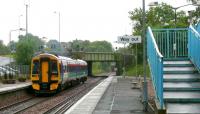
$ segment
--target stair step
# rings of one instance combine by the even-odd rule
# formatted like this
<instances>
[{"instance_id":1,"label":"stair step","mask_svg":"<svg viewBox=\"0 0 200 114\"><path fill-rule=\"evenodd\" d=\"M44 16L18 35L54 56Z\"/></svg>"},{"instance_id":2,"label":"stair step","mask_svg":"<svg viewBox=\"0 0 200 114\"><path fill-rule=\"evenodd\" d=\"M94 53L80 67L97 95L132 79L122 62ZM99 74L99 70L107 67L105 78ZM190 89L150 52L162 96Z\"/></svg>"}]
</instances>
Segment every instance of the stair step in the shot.
<instances>
[{"instance_id":1,"label":"stair step","mask_svg":"<svg viewBox=\"0 0 200 114\"><path fill-rule=\"evenodd\" d=\"M197 73L197 70L193 67L164 67L163 70L164 70L164 74L187 74L190 73L188 74Z\"/></svg>"},{"instance_id":2,"label":"stair step","mask_svg":"<svg viewBox=\"0 0 200 114\"><path fill-rule=\"evenodd\" d=\"M164 61L163 64L191 64L191 62L189 61Z\"/></svg>"},{"instance_id":3,"label":"stair step","mask_svg":"<svg viewBox=\"0 0 200 114\"><path fill-rule=\"evenodd\" d=\"M167 110L167 114L199 114L200 112L200 103L183 103L185 104L179 103L166 103Z\"/></svg>"},{"instance_id":4,"label":"stair step","mask_svg":"<svg viewBox=\"0 0 200 114\"><path fill-rule=\"evenodd\" d=\"M185 57L179 58L181 57L177 58L165 58L162 60L167 61L188 61L191 60L187 57Z\"/></svg>"},{"instance_id":5,"label":"stair step","mask_svg":"<svg viewBox=\"0 0 200 114\"><path fill-rule=\"evenodd\" d=\"M164 67L193 67L195 65L191 64L164 64Z\"/></svg>"},{"instance_id":6,"label":"stair step","mask_svg":"<svg viewBox=\"0 0 200 114\"><path fill-rule=\"evenodd\" d=\"M166 102L170 102L183 103L183 102L186 103L200 103L200 91L195 91L191 92L191 91L186 92L174 91L175 92L170 91L166 91L165 93L164 91L164 99Z\"/></svg>"},{"instance_id":7,"label":"stair step","mask_svg":"<svg viewBox=\"0 0 200 114\"><path fill-rule=\"evenodd\" d=\"M189 61L165 61L163 62L164 66L165 67L193 67L193 64Z\"/></svg>"},{"instance_id":8,"label":"stair step","mask_svg":"<svg viewBox=\"0 0 200 114\"><path fill-rule=\"evenodd\" d=\"M200 75L198 74L164 74L164 78L163 76L164 82L193 82L200 81Z\"/></svg>"},{"instance_id":9,"label":"stair step","mask_svg":"<svg viewBox=\"0 0 200 114\"><path fill-rule=\"evenodd\" d=\"M164 87L164 91L200 91L200 82L165 82L163 86Z\"/></svg>"}]
</instances>

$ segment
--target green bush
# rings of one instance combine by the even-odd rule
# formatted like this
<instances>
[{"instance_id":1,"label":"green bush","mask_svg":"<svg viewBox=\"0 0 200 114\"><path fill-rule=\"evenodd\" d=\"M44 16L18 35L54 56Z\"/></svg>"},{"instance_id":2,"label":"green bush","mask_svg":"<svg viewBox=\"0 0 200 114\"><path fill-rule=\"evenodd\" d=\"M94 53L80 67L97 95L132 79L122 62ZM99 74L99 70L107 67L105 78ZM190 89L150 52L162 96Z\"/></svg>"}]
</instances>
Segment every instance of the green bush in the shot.
<instances>
[{"instance_id":1,"label":"green bush","mask_svg":"<svg viewBox=\"0 0 200 114\"><path fill-rule=\"evenodd\" d=\"M21 82L25 82L26 81L26 77L24 76L20 76L22 77L18 77L18 81Z\"/></svg>"},{"instance_id":2,"label":"green bush","mask_svg":"<svg viewBox=\"0 0 200 114\"><path fill-rule=\"evenodd\" d=\"M136 66L134 65L130 65L132 66L126 67L126 71L125 75L128 76L136 76ZM141 75L142 77L143 75L143 70L144 72L143 67L143 66L144 65L140 64L138 65L137 66L137 76ZM147 73L147 77L150 77L150 72L148 64L146 67Z\"/></svg>"}]
</instances>

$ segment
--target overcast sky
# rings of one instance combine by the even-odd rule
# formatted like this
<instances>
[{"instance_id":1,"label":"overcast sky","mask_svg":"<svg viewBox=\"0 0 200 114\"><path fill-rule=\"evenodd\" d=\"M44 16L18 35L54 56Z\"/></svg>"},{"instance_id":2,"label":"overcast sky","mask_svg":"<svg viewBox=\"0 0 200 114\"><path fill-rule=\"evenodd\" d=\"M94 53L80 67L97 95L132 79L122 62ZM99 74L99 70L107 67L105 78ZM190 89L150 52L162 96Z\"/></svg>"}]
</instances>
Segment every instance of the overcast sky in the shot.
<instances>
[{"instance_id":1,"label":"overcast sky","mask_svg":"<svg viewBox=\"0 0 200 114\"><path fill-rule=\"evenodd\" d=\"M77 39L94 41L97 40L106 40L112 43L117 40L117 36L127 34L131 34L132 28L131 22L128 16L129 11L142 6L142 0L29 0L28 18L28 31L34 35L41 37L46 37L49 39L58 39L58 14L55 14L54 11L60 12L61 16L61 41L71 41L77 38ZM20 28L25 28L25 5L26 0L0 0L0 35L0 40L3 40L6 45L9 41L9 31L12 30ZM187 4L186 0L158 0L158 2L165 2L175 7L182 5ZM12 32L12 40L17 40L17 36L20 32ZM190 10L195 8L191 6L187 7L179 9L181 10ZM151 2L156 0L146 0L146 6ZM23 34L26 32L22 32L19 34Z\"/></svg>"}]
</instances>

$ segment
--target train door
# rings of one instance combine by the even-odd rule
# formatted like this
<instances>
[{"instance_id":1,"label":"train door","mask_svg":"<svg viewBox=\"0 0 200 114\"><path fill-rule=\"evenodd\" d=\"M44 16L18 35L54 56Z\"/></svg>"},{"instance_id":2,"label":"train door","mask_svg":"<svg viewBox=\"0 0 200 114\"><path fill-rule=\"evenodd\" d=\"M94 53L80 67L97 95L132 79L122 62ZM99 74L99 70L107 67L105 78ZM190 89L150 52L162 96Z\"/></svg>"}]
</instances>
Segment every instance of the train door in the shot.
<instances>
[{"instance_id":1,"label":"train door","mask_svg":"<svg viewBox=\"0 0 200 114\"><path fill-rule=\"evenodd\" d=\"M41 66L41 70L42 74L41 72L42 76L42 82L44 83L48 83L49 67L49 62L47 61L42 61Z\"/></svg>"}]
</instances>

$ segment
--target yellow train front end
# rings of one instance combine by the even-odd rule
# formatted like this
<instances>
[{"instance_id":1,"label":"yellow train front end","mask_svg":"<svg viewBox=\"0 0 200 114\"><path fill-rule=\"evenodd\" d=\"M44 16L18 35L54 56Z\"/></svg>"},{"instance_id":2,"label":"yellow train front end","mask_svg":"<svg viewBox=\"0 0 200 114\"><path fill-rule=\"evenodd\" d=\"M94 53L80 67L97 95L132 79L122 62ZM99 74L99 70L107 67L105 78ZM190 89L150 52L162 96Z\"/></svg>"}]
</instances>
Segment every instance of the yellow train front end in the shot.
<instances>
[{"instance_id":1,"label":"yellow train front end","mask_svg":"<svg viewBox=\"0 0 200 114\"><path fill-rule=\"evenodd\" d=\"M60 85L61 85L60 65L61 64L57 56L50 54L40 54L40 55L33 57L31 65L31 75L32 85L33 91L34 89L36 93L50 93L55 92L61 89Z\"/></svg>"}]
</instances>

